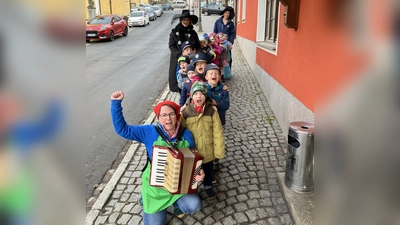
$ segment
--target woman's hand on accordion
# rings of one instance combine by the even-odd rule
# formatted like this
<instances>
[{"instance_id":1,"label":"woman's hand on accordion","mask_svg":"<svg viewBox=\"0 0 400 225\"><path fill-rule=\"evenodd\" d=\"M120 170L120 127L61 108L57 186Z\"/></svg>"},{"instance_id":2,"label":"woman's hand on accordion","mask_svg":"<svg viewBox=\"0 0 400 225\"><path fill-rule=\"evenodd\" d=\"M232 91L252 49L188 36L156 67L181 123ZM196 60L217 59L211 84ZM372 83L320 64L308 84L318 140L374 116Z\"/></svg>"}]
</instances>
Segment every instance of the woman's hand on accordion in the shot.
<instances>
[{"instance_id":1,"label":"woman's hand on accordion","mask_svg":"<svg viewBox=\"0 0 400 225\"><path fill-rule=\"evenodd\" d=\"M195 178L196 182L200 182L204 180L205 175L203 169L201 169L198 175L195 176Z\"/></svg>"}]
</instances>

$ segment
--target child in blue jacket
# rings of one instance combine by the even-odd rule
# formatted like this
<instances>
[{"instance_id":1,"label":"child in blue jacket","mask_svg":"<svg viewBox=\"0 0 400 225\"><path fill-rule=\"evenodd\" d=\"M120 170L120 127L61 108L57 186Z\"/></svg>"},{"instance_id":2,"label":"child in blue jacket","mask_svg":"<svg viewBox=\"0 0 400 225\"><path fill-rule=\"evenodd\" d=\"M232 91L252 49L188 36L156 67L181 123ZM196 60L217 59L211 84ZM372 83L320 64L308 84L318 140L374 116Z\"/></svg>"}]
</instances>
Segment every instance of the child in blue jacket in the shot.
<instances>
[{"instance_id":1,"label":"child in blue jacket","mask_svg":"<svg viewBox=\"0 0 400 225\"><path fill-rule=\"evenodd\" d=\"M222 125L225 125L225 116L226 112L229 108L230 104L229 91L224 88L224 84L220 82L221 80L221 72L219 67L215 64L211 63L206 66L205 71L206 75L205 77L207 81L208 85L208 95L212 100L213 105L217 108Z\"/></svg>"}]
</instances>

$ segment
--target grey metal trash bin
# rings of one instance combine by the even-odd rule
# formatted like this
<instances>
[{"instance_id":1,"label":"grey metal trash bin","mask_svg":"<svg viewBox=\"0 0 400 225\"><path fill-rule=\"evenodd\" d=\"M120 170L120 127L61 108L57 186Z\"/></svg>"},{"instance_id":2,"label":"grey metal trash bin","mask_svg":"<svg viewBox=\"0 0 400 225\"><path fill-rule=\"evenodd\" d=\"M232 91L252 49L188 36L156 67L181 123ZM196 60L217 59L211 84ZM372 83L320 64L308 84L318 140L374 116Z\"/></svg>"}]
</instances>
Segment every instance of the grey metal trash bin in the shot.
<instances>
[{"instance_id":1,"label":"grey metal trash bin","mask_svg":"<svg viewBox=\"0 0 400 225\"><path fill-rule=\"evenodd\" d=\"M314 172L313 168L314 168L313 156L314 154L314 125L310 123L297 121L290 123L289 127L288 138L288 145L286 166L285 179L285 184L291 189L296 192L301 193L309 193L313 192L314 188L313 178Z\"/></svg>"}]
</instances>

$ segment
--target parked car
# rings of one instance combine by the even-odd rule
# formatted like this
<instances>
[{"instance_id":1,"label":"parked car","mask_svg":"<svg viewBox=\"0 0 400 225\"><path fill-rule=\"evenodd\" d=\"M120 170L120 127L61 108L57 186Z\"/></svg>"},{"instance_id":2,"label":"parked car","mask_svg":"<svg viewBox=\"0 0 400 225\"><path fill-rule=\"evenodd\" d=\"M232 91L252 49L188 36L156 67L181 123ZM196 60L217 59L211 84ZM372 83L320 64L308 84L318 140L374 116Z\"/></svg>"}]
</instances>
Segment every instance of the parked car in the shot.
<instances>
[{"instance_id":1,"label":"parked car","mask_svg":"<svg viewBox=\"0 0 400 225\"><path fill-rule=\"evenodd\" d=\"M134 6L131 10L132 12L137 11L139 11L139 8L135 6L135 8Z\"/></svg>"},{"instance_id":2,"label":"parked car","mask_svg":"<svg viewBox=\"0 0 400 225\"><path fill-rule=\"evenodd\" d=\"M174 8L169 4L161 4L161 5L164 11L165 10L173 10Z\"/></svg>"},{"instance_id":3,"label":"parked car","mask_svg":"<svg viewBox=\"0 0 400 225\"><path fill-rule=\"evenodd\" d=\"M163 8L162 4L156 4L152 6L156 6L161 7L159 8L163 11L167 9Z\"/></svg>"},{"instance_id":4,"label":"parked car","mask_svg":"<svg viewBox=\"0 0 400 225\"><path fill-rule=\"evenodd\" d=\"M158 17L159 17L163 14L162 9L158 6L154 6L150 7L152 8L157 16Z\"/></svg>"},{"instance_id":5,"label":"parked car","mask_svg":"<svg viewBox=\"0 0 400 225\"><path fill-rule=\"evenodd\" d=\"M120 17L116 15L99 15L87 22L86 27L86 42L90 42L90 40L98 40L107 39L111 41L115 40L115 36L122 34L124 36L128 36L128 26L125 20Z\"/></svg>"},{"instance_id":6,"label":"parked car","mask_svg":"<svg viewBox=\"0 0 400 225\"><path fill-rule=\"evenodd\" d=\"M186 6L186 2L182 1L174 1L172 4L173 7L176 8L185 8Z\"/></svg>"},{"instance_id":7,"label":"parked car","mask_svg":"<svg viewBox=\"0 0 400 225\"><path fill-rule=\"evenodd\" d=\"M138 8L140 11L144 11L146 9L144 8L151 7L151 5L149 4L139 4Z\"/></svg>"},{"instance_id":8,"label":"parked car","mask_svg":"<svg viewBox=\"0 0 400 225\"><path fill-rule=\"evenodd\" d=\"M145 7L145 12L147 12L148 16L150 21L155 21L157 18L157 16L152 8L148 7L146 9Z\"/></svg>"},{"instance_id":9,"label":"parked car","mask_svg":"<svg viewBox=\"0 0 400 225\"><path fill-rule=\"evenodd\" d=\"M128 20L128 25L129 27L134 26L144 26L149 25L149 18L147 12L143 11L137 11L132 13L131 13Z\"/></svg>"},{"instance_id":10,"label":"parked car","mask_svg":"<svg viewBox=\"0 0 400 225\"><path fill-rule=\"evenodd\" d=\"M202 10L202 13L206 16L213 14L217 14L219 15L224 9L224 7L214 4L205 4L203 8L202 6L201 12Z\"/></svg>"}]
</instances>

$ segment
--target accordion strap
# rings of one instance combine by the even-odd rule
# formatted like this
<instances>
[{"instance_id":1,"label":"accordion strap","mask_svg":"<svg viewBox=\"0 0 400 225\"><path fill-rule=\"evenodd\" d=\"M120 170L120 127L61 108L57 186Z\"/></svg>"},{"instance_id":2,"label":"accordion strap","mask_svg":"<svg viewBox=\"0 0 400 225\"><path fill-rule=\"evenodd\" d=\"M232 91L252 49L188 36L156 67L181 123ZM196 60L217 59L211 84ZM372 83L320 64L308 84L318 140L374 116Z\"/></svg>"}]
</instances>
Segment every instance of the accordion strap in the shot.
<instances>
[{"instance_id":1,"label":"accordion strap","mask_svg":"<svg viewBox=\"0 0 400 225\"><path fill-rule=\"evenodd\" d=\"M163 141L166 141L172 149L176 149L177 142L182 138L185 128L180 127L176 137L176 141L172 143L165 135L162 131L160 127L156 125L155 127L160 136L165 140Z\"/></svg>"},{"instance_id":2,"label":"accordion strap","mask_svg":"<svg viewBox=\"0 0 400 225\"><path fill-rule=\"evenodd\" d=\"M176 150L176 145L178 141L182 138L185 128L181 127L180 127L176 137L176 141L173 143L168 139L162 131L159 126L155 125L155 127L160 136L164 139L173 150ZM142 170L143 173L147 167L147 164L150 163L150 158L147 151L146 150L147 156L147 162L143 169Z\"/></svg>"}]
</instances>

